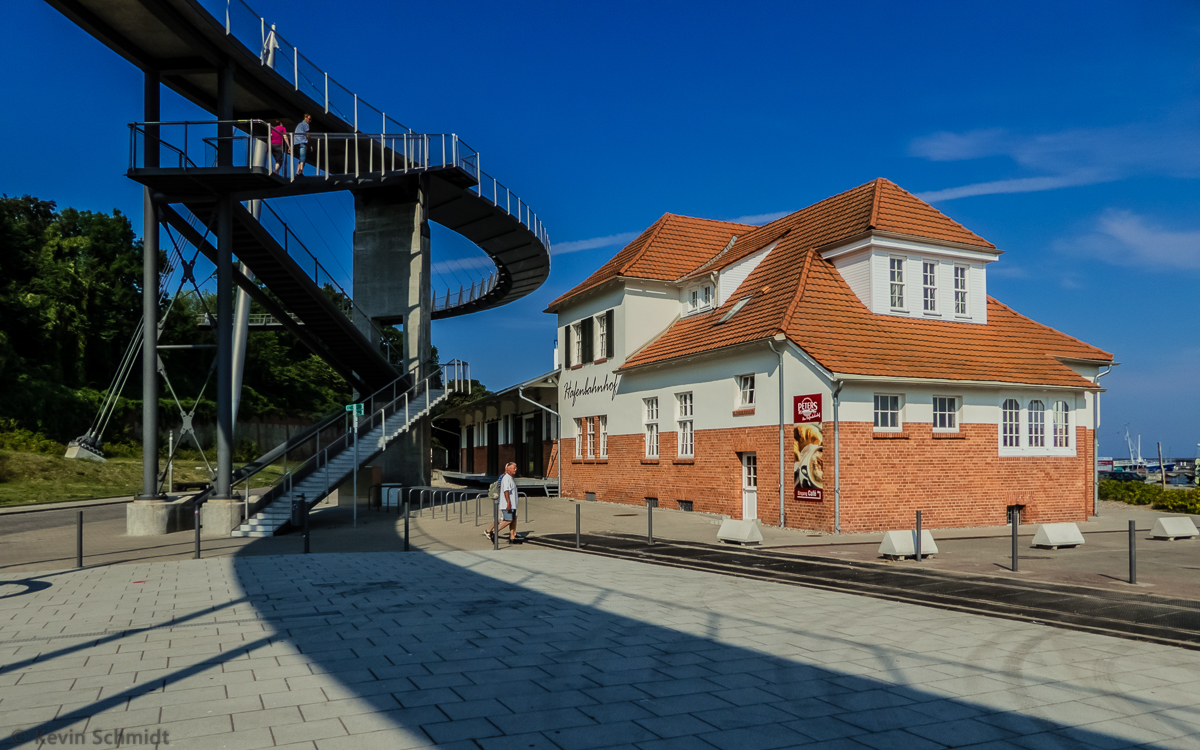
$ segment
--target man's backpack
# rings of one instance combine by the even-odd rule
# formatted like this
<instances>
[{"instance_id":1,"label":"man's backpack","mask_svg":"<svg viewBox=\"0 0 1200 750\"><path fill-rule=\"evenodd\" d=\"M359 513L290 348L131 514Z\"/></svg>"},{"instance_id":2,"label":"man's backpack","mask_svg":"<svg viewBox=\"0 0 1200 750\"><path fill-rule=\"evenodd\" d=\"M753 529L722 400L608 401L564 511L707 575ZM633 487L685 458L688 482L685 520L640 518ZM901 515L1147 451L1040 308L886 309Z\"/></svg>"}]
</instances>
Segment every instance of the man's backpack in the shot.
<instances>
[{"instance_id":1,"label":"man's backpack","mask_svg":"<svg viewBox=\"0 0 1200 750\"><path fill-rule=\"evenodd\" d=\"M494 501L499 499L500 495L500 481L498 480L490 484L488 491L488 498Z\"/></svg>"}]
</instances>

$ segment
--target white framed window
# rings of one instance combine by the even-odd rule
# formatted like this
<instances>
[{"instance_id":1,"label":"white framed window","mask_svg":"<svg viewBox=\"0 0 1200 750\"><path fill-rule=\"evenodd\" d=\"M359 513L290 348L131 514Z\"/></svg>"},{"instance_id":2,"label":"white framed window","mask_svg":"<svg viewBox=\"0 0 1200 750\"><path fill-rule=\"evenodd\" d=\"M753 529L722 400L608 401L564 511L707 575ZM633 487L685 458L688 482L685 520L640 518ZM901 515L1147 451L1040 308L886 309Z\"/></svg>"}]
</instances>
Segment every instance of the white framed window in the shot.
<instances>
[{"instance_id":1,"label":"white framed window","mask_svg":"<svg viewBox=\"0 0 1200 750\"><path fill-rule=\"evenodd\" d=\"M874 428L878 431L900 431L902 427L901 411L902 403L901 395L896 394L874 394Z\"/></svg>"},{"instance_id":2,"label":"white framed window","mask_svg":"<svg viewBox=\"0 0 1200 750\"><path fill-rule=\"evenodd\" d=\"M605 358L608 348L607 314L602 314L595 317L597 334L597 344L595 351L597 358Z\"/></svg>"},{"instance_id":3,"label":"white framed window","mask_svg":"<svg viewBox=\"0 0 1200 750\"><path fill-rule=\"evenodd\" d=\"M1020 446L1020 403L1015 399L1009 398L1004 400L1001 407L1001 446L1008 448L1015 448Z\"/></svg>"},{"instance_id":4,"label":"white framed window","mask_svg":"<svg viewBox=\"0 0 1200 750\"><path fill-rule=\"evenodd\" d=\"M1053 408L1053 447L1058 448L1070 448L1070 419L1069 408L1067 402L1062 400L1054 401Z\"/></svg>"},{"instance_id":5,"label":"white framed window","mask_svg":"<svg viewBox=\"0 0 1200 750\"><path fill-rule=\"evenodd\" d=\"M595 458L595 419L590 417L585 419L586 424L587 444L587 458Z\"/></svg>"},{"instance_id":6,"label":"white framed window","mask_svg":"<svg viewBox=\"0 0 1200 750\"><path fill-rule=\"evenodd\" d=\"M969 315L968 296L968 267L959 265L954 266L954 293L955 315Z\"/></svg>"},{"instance_id":7,"label":"white framed window","mask_svg":"<svg viewBox=\"0 0 1200 750\"><path fill-rule=\"evenodd\" d=\"M755 408L755 374L746 374L737 377L739 392L738 408Z\"/></svg>"},{"instance_id":8,"label":"white framed window","mask_svg":"<svg viewBox=\"0 0 1200 750\"><path fill-rule=\"evenodd\" d=\"M578 365L583 363L582 323L576 323L571 325L571 329L572 333L571 337L572 343L572 365Z\"/></svg>"},{"instance_id":9,"label":"white framed window","mask_svg":"<svg viewBox=\"0 0 1200 750\"><path fill-rule=\"evenodd\" d=\"M710 284L694 287L687 291L685 298L685 313L690 314L711 309L715 303L715 288Z\"/></svg>"},{"instance_id":10,"label":"white framed window","mask_svg":"<svg viewBox=\"0 0 1200 750\"><path fill-rule=\"evenodd\" d=\"M575 448L575 458L582 458L583 452L583 440L584 436L583 431L583 418L574 418L576 435Z\"/></svg>"},{"instance_id":11,"label":"white framed window","mask_svg":"<svg viewBox=\"0 0 1200 750\"><path fill-rule=\"evenodd\" d=\"M694 430L693 421L694 415L693 396L691 392L676 394L677 408L677 452L679 457L693 457L695 452L694 445Z\"/></svg>"},{"instance_id":12,"label":"white framed window","mask_svg":"<svg viewBox=\"0 0 1200 750\"><path fill-rule=\"evenodd\" d=\"M1044 448L1046 444L1046 431L1045 408L1043 401L1034 399L1030 402L1028 408L1028 446L1034 448Z\"/></svg>"},{"instance_id":13,"label":"white framed window","mask_svg":"<svg viewBox=\"0 0 1200 750\"><path fill-rule=\"evenodd\" d=\"M657 458L659 454L659 435L658 426L659 412L658 397L643 399L644 405L645 435L645 454L647 458Z\"/></svg>"},{"instance_id":14,"label":"white framed window","mask_svg":"<svg viewBox=\"0 0 1200 750\"><path fill-rule=\"evenodd\" d=\"M958 415L959 399L955 397L934 397L933 398L933 431L951 432L958 431L959 420Z\"/></svg>"},{"instance_id":15,"label":"white framed window","mask_svg":"<svg viewBox=\"0 0 1200 750\"><path fill-rule=\"evenodd\" d=\"M892 309L904 309L905 305L904 298L904 270L905 258L901 257L889 257L890 305Z\"/></svg>"},{"instance_id":16,"label":"white framed window","mask_svg":"<svg viewBox=\"0 0 1200 750\"><path fill-rule=\"evenodd\" d=\"M937 300L937 283L938 263L929 261L922 261L922 275L923 309L925 313L937 313L938 309Z\"/></svg>"},{"instance_id":17,"label":"white framed window","mask_svg":"<svg viewBox=\"0 0 1200 750\"><path fill-rule=\"evenodd\" d=\"M599 443L599 456L606 459L608 455L608 441L607 418L606 414L597 418L598 423Z\"/></svg>"},{"instance_id":18,"label":"white framed window","mask_svg":"<svg viewBox=\"0 0 1200 750\"><path fill-rule=\"evenodd\" d=\"M743 488L748 489L756 489L758 485L757 480L757 460L756 453L745 453L742 458L743 468Z\"/></svg>"}]
</instances>

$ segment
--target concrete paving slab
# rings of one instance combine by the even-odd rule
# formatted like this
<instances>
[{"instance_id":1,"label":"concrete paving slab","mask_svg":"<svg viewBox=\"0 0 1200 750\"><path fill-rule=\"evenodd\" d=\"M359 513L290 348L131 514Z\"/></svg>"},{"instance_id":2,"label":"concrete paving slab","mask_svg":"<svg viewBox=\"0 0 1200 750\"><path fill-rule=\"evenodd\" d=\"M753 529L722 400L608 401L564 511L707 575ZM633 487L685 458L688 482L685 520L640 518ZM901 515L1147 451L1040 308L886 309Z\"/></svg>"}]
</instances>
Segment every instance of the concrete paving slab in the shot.
<instances>
[{"instance_id":1,"label":"concrete paving slab","mask_svg":"<svg viewBox=\"0 0 1200 750\"><path fill-rule=\"evenodd\" d=\"M390 747L432 746L437 740L425 727L436 726L445 745L473 739L488 747L521 737L522 746L595 747L583 727L552 727L557 721L592 721L608 743L714 746L706 737L768 748L795 732L795 744L888 747L907 736L942 743L932 726L947 725L995 746L1058 741L1102 746L1141 739L1183 741L1198 733L1186 721L1196 705L1195 652L832 592L520 546L496 552L466 545L470 534L439 518L421 532L441 552L397 552L393 527L368 538L394 543L390 551L301 555L244 554L217 559L150 562L53 574L44 588L18 594L20 616L0 619L0 654L0 674L38 675L77 664L110 669L81 679L114 678L98 692L58 691L35 727L112 715L110 699L141 713L179 707L178 719L197 747L210 736L254 746L280 716L289 733L270 741L322 748L369 736L354 750L395 737ZM198 658L117 675L118 659L162 659L155 652L176 647ZM116 621L115 633L55 639L67 623L84 623L81 632L100 632ZM0 698L0 715L15 715L20 695ZM245 630L229 648L213 627ZM535 732L519 718L546 716L545 729ZM9 571L0 590L31 575ZM206 714L183 719L189 702ZM1172 738L1160 726L1173 720L1179 726ZM1159 723L1135 724L1135 718L1163 716ZM142 634L120 635L128 627L150 628ZM501 715L519 719L505 728ZM523 650L536 643L550 650Z\"/></svg>"}]
</instances>

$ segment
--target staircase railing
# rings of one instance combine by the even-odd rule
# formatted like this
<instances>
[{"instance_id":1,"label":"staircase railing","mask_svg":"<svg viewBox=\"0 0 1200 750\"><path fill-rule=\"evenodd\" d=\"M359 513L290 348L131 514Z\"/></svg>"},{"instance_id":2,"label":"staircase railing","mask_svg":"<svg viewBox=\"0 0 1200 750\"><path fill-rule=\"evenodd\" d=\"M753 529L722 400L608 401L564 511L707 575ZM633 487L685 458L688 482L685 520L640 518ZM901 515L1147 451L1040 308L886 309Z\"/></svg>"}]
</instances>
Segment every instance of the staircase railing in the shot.
<instances>
[{"instance_id":1,"label":"staircase railing","mask_svg":"<svg viewBox=\"0 0 1200 750\"><path fill-rule=\"evenodd\" d=\"M231 486L245 485L245 501L248 507L250 480L291 453L308 453L307 446L312 445L312 453L308 459L295 466L286 466L284 472L255 503L262 506L287 493L295 483L305 478L318 468L327 467L330 459L353 444L353 429L349 422L349 412L340 410L325 415L317 422L233 472ZM470 387L470 363L454 360L443 365L415 363L405 375L358 402L364 405L364 416L359 422L359 432L369 433L380 418L404 413L404 409L430 388L449 383L452 391ZM211 487L193 496L190 501L198 506L211 498L215 490ZM367 460L385 446L377 446L360 455L360 460ZM342 426L331 436L327 435L340 421Z\"/></svg>"},{"instance_id":2,"label":"staircase railing","mask_svg":"<svg viewBox=\"0 0 1200 750\"><path fill-rule=\"evenodd\" d=\"M366 312L359 308L345 289L307 247L299 237L265 200L262 204L263 209L257 220L264 230L283 248L285 253L307 276L307 270L310 266L313 272L310 276L314 284L324 291L339 310L348 318L356 322L366 321L372 331L367 337L373 340L388 363L395 365L400 361L400 354L392 348L392 339ZM187 206L182 204L178 206L178 213L191 224L205 225ZM288 313L294 319L298 319L294 314Z\"/></svg>"},{"instance_id":3,"label":"staircase railing","mask_svg":"<svg viewBox=\"0 0 1200 750\"><path fill-rule=\"evenodd\" d=\"M349 415L341 430L331 439L315 443L309 458L289 468L257 501L261 507L291 493L295 485L325 468L327 481L324 496L334 488L330 484L341 479L329 473L330 462L345 450L353 448L354 443L381 425L384 429L379 441L373 444L361 443L358 459L360 464L386 448L388 419L400 420L399 424L404 425L417 415L414 405L422 396L426 396L426 408L430 408L429 395L431 388L443 387L447 390L458 391L470 382L469 364L455 359L443 366L416 366L403 378L397 380L358 402L363 405L363 416L357 420L357 432L351 420L355 418ZM321 438L320 432L315 432L306 440L293 446L294 451ZM320 498L310 497L307 502L315 502Z\"/></svg>"}]
</instances>

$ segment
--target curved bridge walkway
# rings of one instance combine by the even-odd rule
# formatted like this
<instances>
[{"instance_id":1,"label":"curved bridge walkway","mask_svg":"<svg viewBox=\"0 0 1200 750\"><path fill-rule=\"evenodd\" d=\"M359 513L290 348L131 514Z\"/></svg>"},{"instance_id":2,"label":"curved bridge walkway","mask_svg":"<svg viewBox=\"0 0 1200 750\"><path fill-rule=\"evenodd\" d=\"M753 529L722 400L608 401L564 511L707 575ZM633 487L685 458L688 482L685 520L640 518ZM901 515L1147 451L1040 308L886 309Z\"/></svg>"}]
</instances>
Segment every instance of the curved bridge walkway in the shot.
<instances>
[{"instance_id":1,"label":"curved bridge walkway","mask_svg":"<svg viewBox=\"0 0 1200 750\"><path fill-rule=\"evenodd\" d=\"M428 321L483 310L516 300L538 288L549 275L549 238L544 226L524 202L480 168L480 155L454 135L419 134L373 107L312 63L242 0L46 0L68 18L142 70L146 76L143 121L132 125L129 177L145 185L146 289L157 288L158 223L169 225L204 252L217 265L217 468L212 500L232 500L233 365L233 290L235 283L346 378L362 394L389 387L411 387L427 376ZM429 301L427 272L413 272L423 286L419 301L410 299L407 306L429 306L412 329L407 317L403 368L385 353L386 338L378 328L394 311L364 311L339 287L264 203L272 198L348 189L367 200L378 191L394 190L391 195L417 195L419 221L436 221L472 241L496 263L496 271L468 289L450 290ZM144 445L146 449L142 500L160 500L157 460L156 337L146 336L143 345ZM269 171L269 121L279 118L292 132L302 112L312 116L310 162L316 174L298 175L289 155L284 176ZM162 85L216 117L206 122L162 122L159 99ZM146 322L157 321L156 295L146 294ZM257 280L235 269L235 256Z\"/></svg>"}]
</instances>

